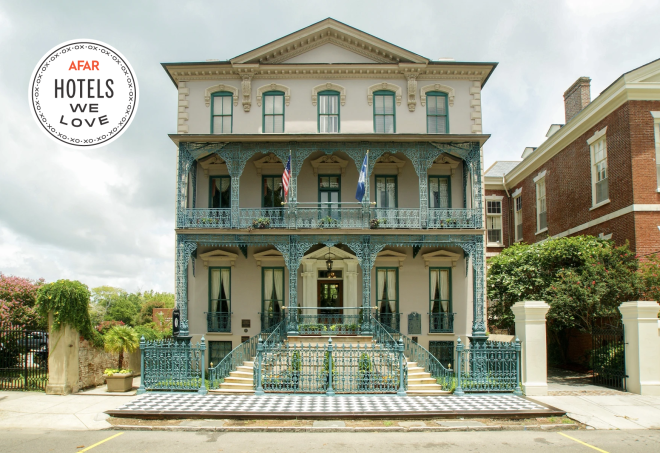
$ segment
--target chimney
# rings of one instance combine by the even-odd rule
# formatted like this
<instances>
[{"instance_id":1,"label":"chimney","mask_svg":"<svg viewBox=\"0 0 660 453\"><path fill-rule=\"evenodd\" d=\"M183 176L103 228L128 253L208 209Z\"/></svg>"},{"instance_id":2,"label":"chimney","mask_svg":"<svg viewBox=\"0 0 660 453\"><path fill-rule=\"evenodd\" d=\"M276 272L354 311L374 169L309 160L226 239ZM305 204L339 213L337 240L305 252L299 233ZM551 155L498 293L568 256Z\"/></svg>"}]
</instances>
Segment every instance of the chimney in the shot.
<instances>
[{"instance_id":1,"label":"chimney","mask_svg":"<svg viewBox=\"0 0 660 453\"><path fill-rule=\"evenodd\" d=\"M591 79L588 77L579 77L564 94L565 112L565 119L566 123L576 115L590 103L590 83Z\"/></svg>"}]
</instances>

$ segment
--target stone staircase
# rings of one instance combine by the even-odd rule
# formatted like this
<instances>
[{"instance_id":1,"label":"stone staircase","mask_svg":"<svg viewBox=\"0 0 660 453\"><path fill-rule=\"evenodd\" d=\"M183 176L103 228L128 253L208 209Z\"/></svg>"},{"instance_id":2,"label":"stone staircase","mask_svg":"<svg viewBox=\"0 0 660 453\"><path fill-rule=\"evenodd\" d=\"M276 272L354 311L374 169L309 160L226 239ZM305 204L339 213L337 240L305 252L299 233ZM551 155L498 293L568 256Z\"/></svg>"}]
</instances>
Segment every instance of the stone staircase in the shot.
<instances>
[{"instance_id":1,"label":"stone staircase","mask_svg":"<svg viewBox=\"0 0 660 453\"><path fill-rule=\"evenodd\" d=\"M254 357L249 361L245 361L242 366L238 366L236 371L231 372L218 389L210 390L210 393L223 394L254 394ZM415 362L407 362L408 372L408 387L407 394L411 396L434 395L450 395L449 391L443 390L433 377ZM372 336L332 336L333 346L340 347L344 345L354 346L372 344ZM288 343L294 345L306 345L328 344L328 336L289 336Z\"/></svg>"}]
</instances>

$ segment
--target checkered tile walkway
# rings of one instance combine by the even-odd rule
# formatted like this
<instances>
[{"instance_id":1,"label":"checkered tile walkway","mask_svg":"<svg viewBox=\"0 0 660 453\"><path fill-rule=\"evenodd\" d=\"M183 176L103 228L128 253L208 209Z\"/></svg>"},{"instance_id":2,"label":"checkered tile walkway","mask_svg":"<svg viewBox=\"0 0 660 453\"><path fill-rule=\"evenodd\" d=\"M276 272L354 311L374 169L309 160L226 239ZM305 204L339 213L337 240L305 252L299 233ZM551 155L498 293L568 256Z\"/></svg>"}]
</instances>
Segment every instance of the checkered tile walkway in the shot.
<instances>
[{"instance_id":1,"label":"checkered tile walkway","mask_svg":"<svg viewBox=\"0 0 660 453\"><path fill-rule=\"evenodd\" d=\"M262 396L246 395L222 395L166 394L160 393L144 395L108 413L112 415L126 416L135 415L209 415L260 416L275 415L279 416L294 415L298 416L313 415L363 415L367 416L394 415L412 416L418 414L484 414L533 414L548 415L559 411L521 397L505 395L435 396L400 397L393 395L382 396L378 395L368 396L352 395L329 397L321 395L266 395Z\"/></svg>"}]
</instances>

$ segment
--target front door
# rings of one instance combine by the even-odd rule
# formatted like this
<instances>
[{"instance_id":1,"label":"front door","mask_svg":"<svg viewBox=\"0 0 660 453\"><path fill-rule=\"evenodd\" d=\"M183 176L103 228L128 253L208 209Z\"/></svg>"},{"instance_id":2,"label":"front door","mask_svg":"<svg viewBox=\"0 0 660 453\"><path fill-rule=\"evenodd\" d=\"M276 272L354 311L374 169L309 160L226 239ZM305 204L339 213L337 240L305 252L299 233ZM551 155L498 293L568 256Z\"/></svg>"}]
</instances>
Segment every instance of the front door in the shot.
<instances>
[{"instance_id":1,"label":"front door","mask_svg":"<svg viewBox=\"0 0 660 453\"><path fill-rule=\"evenodd\" d=\"M318 291L317 306L320 308L319 313L319 322L326 324L337 324L342 322L343 292L342 281L318 281Z\"/></svg>"}]
</instances>

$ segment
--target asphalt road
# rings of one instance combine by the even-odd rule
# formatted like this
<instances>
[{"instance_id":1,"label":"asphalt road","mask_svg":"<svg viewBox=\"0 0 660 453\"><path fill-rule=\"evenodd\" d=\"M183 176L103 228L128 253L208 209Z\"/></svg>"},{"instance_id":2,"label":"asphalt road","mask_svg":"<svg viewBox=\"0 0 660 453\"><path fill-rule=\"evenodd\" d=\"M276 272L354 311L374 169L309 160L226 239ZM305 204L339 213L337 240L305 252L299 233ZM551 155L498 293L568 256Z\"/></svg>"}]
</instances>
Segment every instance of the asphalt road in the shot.
<instances>
[{"instance_id":1,"label":"asphalt road","mask_svg":"<svg viewBox=\"0 0 660 453\"><path fill-rule=\"evenodd\" d=\"M432 451L453 452L486 452L490 453L509 452L609 452L660 452L660 431L650 430L622 431L567 431L565 436L558 432L538 432L528 431L494 432L410 433L232 433L210 432L150 432L128 431L118 435L121 431L54 431L32 430L1 430L0 435L0 452L23 453L58 452L123 453L142 452L177 453L228 452L232 453L281 452L376 452L380 453ZM101 445L93 445L105 440Z\"/></svg>"}]
</instances>

